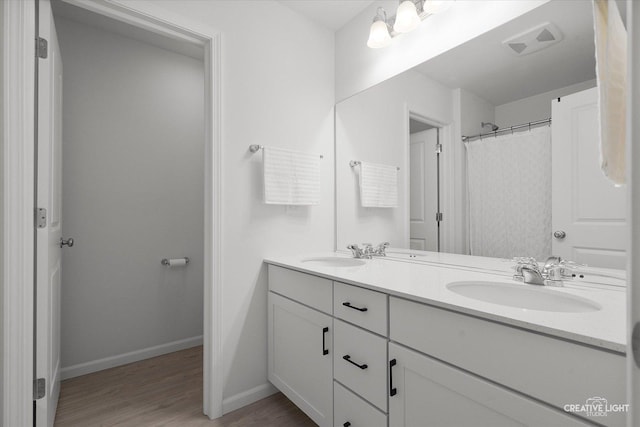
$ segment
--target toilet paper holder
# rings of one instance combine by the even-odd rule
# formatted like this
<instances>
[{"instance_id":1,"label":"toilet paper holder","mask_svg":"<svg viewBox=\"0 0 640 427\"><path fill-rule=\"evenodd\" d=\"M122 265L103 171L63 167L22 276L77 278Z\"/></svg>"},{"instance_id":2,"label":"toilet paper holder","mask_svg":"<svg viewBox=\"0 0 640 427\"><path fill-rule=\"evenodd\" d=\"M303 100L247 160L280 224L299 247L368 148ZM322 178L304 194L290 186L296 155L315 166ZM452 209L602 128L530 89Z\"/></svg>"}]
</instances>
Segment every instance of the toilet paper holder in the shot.
<instances>
[{"instance_id":1,"label":"toilet paper holder","mask_svg":"<svg viewBox=\"0 0 640 427\"><path fill-rule=\"evenodd\" d=\"M178 261L184 260L185 264L189 264L190 260L188 257L182 257L184 258L170 259L164 258L161 260L161 264L164 266L170 266L173 264L171 263L179 262L177 263L178 265L182 264Z\"/></svg>"}]
</instances>

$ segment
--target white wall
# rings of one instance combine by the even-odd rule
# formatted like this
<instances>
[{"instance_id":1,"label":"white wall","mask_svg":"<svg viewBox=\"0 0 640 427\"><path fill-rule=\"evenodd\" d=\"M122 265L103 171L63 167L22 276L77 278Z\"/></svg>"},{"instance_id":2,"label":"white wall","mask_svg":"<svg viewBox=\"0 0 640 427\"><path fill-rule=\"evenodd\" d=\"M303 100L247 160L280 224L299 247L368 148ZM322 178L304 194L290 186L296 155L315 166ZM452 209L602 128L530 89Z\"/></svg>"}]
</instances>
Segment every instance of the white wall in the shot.
<instances>
[{"instance_id":1,"label":"white wall","mask_svg":"<svg viewBox=\"0 0 640 427\"><path fill-rule=\"evenodd\" d=\"M222 39L222 162L223 166L222 223L223 327L224 409L228 410L239 404L247 402L269 388L267 378L267 277L263 257L280 253L307 253L334 249L333 139L334 71L334 38L332 33L276 1L185 1L171 0L153 1L141 0L126 3L147 14L160 10L181 16L185 19L221 32ZM262 200L262 162L260 154L252 155L248 152L248 144L263 144L324 154L321 166L322 191L320 205L294 208L264 204Z\"/></svg>"},{"instance_id":2,"label":"white wall","mask_svg":"<svg viewBox=\"0 0 640 427\"><path fill-rule=\"evenodd\" d=\"M79 374L78 365L195 337L202 336L203 284L204 85L203 62L198 60L96 28L58 18L57 25L63 60L63 236L75 238L75 247L63 249L62 304L62 375ZM171 270L160 265L161 258L188 256L192 261L186 268Z\"/></svg>"},{"instance_id":3,"label":"white wall","mask_svg":"<svg viewBox=\"0 0 640 427\"><path fill-rule=\"evenodd\" d=\"M414 31L393 39L391 46L381 49L371 49L366 46L370 25L378 7L382 6L386 9L389 16L394 15L399 2L388 0L375 2L336 33L336 99L341 100L383 81L480 35L542 5L550 0L487 1L457 0L445 12L431 16Z\"/></svg>"},{"instance_id":4,"label":"white wall","mask_svg":"<svg viewBox=\"0 0 640 427\"><path fill-rule=\"evenodd\" d=\"M387 240L393 247L409 247L408 236L409 231L408 190L409 111L444 124L452 123L452 90L415 71L408 71L343 101L336 106L336 166L337 188L336 198L337 208L337 250L344 250L348 244L367 242L376 244ZM349 166L350 159L399 166L399 208L363 208L360 203L358 182L359 168L355 170Z\"/></svg>"},{"instance_id":5,"label":"white wall","mask_svg":"<svg viewBox=\"0 0 640 427\"><path fill-rule=\"evenodd\" d=\"M596 85L596 80L593 79L554 90L526 98L501 105L495 107L495 116L496 124L501 127L508 127L514 125L547 119L551 117L551 100L597 86Z\"/></svg>"}]
</instances>

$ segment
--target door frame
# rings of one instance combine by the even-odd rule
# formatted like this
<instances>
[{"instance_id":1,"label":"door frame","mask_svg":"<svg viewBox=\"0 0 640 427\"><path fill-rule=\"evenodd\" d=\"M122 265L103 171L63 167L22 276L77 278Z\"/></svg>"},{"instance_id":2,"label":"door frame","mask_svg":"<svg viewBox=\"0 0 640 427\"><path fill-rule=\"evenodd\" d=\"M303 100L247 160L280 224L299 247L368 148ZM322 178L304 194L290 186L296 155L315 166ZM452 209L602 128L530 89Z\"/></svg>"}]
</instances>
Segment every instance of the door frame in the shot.
<instances>
[{"instance_id":1,"label":"door frame","mask_svg":"<svg viewBox=\"0 0 640 427\"><path fill-rule=\"evenodd\" d=\"M626 116L627 134L626 138L627 160L626 166L628 199L627 220L631 237L628 244L627 273L627 393L630 410L627 420L627 426L639 425L640 419L640 364L635 363L633 347L633 328L640 320L640 264L640 173L634 173L633 165L637 165L640 160L640 123L633 119L640 116L640 99L637 95L640 90L640 32L637 28L640 24L640 6L631 0L627 0L628 61L627 91L628 101Z\"/></svg>"},{"instance_id":2,"label":"door frame","mask_svg":"<svg viewBox=\"0 0 640 427\"><path fill-rule=\"evenodd\" d=\"M0 2L3 9L2 36L3 49L2 92L4 96L2 147L3 151L2 232L3 245L2 308L2 348L4 355L2 366L2 425L32 425L33 338L34 230L34 143L34 97L35 91L34 78L35 0L25 0L17 2ZM163 10L150 2L133 7L120 0L62 0L68 3L155 33L202 46L204 50L205 99L204 254L205 263L204 268L203 383L203 413L213 419L222 416L223 378L222 365L222 323L221 194L222 186L221 151L221 32Z\"/></svg>"},{"instance_id":3,"label":"door frame","mask_svg":"<svg viewBox=\"0 0 640 427\"><path fill-rule=\"evenodd\" d=\"M456 228L453 223L454 218L452 213L453 211L453 161L452 140L453 134L452 129L453 125L430 117L422 113L408 104L405 104L405 121L406 125L405 138L406 155L404 168L405 171L409 171L410 163L410 120L411 118L439 129L439 143L444 147L440 155L440 209L443 214L443 218L440 229L441 234L440 239L440 252L451 252L453 249L453 243L455 239ZM410 222L408 214L410 210L410 189L407 181L405 192L405 210L407 214L404 233L408 248L409 247L410 233Z\"/></svg>"}]
</instances>

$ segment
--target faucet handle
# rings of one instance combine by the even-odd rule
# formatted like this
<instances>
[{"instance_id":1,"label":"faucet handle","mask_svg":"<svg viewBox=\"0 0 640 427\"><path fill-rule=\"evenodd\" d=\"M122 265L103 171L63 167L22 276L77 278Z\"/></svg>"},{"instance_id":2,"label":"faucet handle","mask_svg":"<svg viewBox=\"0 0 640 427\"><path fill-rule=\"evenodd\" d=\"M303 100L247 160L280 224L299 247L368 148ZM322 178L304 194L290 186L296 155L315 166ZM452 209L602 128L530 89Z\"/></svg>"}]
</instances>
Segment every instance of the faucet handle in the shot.
<instances>
[{"instance_id":1,"label":"faucet handle","mask_svg":"<svg viewBox=\"0 0 640 427\"><path fill-rule=\"evenodd\" d=\"M587 267L587 264L583 264L572 261L566 260L562 260L559 264L561 274L566 277L572 277L572 274L577 270L581 268Z\"/></svg>"},{"instance_id":2,"label":"faucet handle","mask_svg":"<svg viewBox=\"0 0 640 427\"><path fill-rule=\"evenodd\" d=\"M386 256L386 247L387 249L390 245L390 243L388 242L381 242L375 249L375 254L381 256Z\"/></svg>"},{"instance_id":3,"label":"faucet handle","mask_svg":"<svg viewBox=\"0 0 640 427\"><path fill-rule=\"evenodd\" d=\"M537 267L538 263L537 260L533 257L514 257L512 260L519 264L536 265Z\"/></svg>"},{"instance_id":4,"label":"faucet handle","mask_svg":"<svg viewBox=\"0 0 640 427\"><path fill-rule=\"evenodd\" d=\"M525 279L523 270L535 271L539 272L539 265L536 259L532 257L514 257L513 260L517 263L514 267L515 272L513 276L513 280L524 281Z\"/></svg>"},{"instance_id":5,"label":"faucet handle","mask_svg":"<svg viewBox=\"0 0 640 427\"><path fill-rule=\"evenodd\" d=\"M361 258L363 254L363 250L356 244L349 244L348 246L347 244L347 249L351 250L352 254L354 258Z\"/></svg>"},{"instance_id":6,"label":"faucet handle","mask_svg":"<svg viewBox=\"0 0 640 427\"><path fill-rule=\"evenodd\" d=\"M560 263L561 266L567 268L572 269L576 269L583 268L588 266L587 264L583 264L568 260L567 260L562 259Z\"/></svg>"},{"instance_id":7,"label":"faucet handle","mask_svg":"<svg viewBox=\"0 0 640 427\"><path fill-rule=\"evenodd\" d=\"M516 262L516 266L514 268L517 274L521 274L521 271L523 267L528 267L534 269L539 269L539 265L536 259L532 257L514 257L512 260Z\"/></svg>"}]
</instances>

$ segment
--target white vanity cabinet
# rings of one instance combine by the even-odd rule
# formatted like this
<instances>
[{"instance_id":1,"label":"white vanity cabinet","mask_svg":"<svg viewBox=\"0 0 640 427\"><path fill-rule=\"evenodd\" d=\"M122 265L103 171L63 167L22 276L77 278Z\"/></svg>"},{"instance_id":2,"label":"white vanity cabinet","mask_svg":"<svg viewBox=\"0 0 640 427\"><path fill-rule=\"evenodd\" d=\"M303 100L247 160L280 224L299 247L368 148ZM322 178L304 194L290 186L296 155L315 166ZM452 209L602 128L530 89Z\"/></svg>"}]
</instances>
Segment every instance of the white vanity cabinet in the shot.
<instances>
[{"instance_id":1,"label":"white vanity cabinet","mask_svg":"<svg viewBox=\"0 0 640 427\"><path fill-rule=\"evenodd\" d=\"M269 380L321 426L351 427L492 426L574 426L598 424L609 426L624 426L626 418L624 411L597 417L579 416L565 412L566 405L578 406L594 399L607 399L610 404L625 404L625 359L623 354L512 326L505 322L498 322L369 289L269 264Z\"/></svg>"},{"instance_id":2,"label":"white vanity cabinet","mask_svg":"<svg viewBox=\"0 0 640 427\"><path fill-rule=\"evenodd\" d=\"M321 427L330 427L333 423L333 396L332 351L333 320L329 313L325 313L270 291L268 297L268 377L271 382ZM313 307L322 307L326 301L331 308L332 285L331 281L277 267L269 266L270 289L276 289L286 294L290 287L296 288L291 293L296 297L300 289L308 288L310 292L298 297Z\"/></svg>"}]
</instances>

